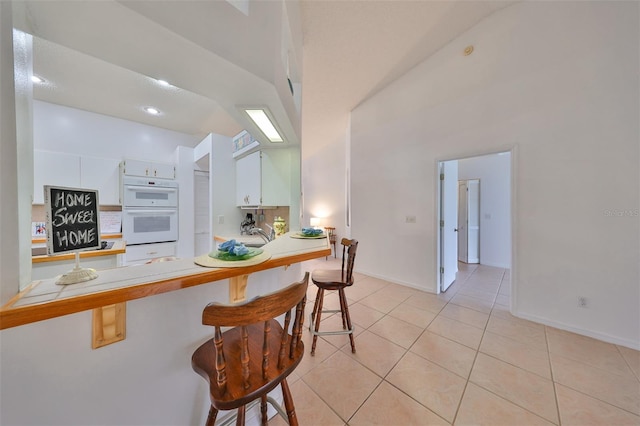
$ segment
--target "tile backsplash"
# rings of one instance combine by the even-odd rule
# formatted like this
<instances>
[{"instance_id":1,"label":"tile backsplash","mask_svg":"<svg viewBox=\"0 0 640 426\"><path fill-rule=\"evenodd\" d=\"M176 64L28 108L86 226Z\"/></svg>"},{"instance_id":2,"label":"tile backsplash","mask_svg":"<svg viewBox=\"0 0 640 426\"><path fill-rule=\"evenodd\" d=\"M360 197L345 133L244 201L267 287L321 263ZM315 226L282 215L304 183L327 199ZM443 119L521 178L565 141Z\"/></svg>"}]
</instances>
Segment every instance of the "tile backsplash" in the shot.
<instances>
[{"instance_id":1,"label":"tile backsplash","mask_svg":"<svg viewBox=\"0 0 640 426\"><path fill-rule=\"evenodd\" d=\"M251 210L254 216L254 220L256 221L256 226L261 228L268 232L270 230L265 224L273 225L275 217L282 217L287 224L287 233L289 230L289 206L282 206L274 209L264 209ZM259 220L263 217L264 215L264 220Z\"/></svg>"}]
</instances>

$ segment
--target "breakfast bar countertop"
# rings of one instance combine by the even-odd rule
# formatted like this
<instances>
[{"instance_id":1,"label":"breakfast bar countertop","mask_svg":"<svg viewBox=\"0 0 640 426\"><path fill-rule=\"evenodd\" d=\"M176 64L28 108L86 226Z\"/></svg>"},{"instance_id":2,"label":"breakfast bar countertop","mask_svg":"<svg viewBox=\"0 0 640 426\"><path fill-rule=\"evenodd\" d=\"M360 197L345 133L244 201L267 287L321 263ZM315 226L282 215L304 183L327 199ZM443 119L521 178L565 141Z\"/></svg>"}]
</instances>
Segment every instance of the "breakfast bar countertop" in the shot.
<instances>
[{"instance_id":1,"label":"breakfast bar countertop","mask_svg":"<svg viewBox=\"0 0 640 426\"><path fill-rule=\"evenodd\" d=\"M97 278L86 282L61 286L56 284L54 278L35 281L0 309L0 329L8 328L117 303L123 302L239 276L326 256L331 253L327 239L305 239L291 238L289 232L264 245L263 249L271 255L270 259L257 265L235 268L210 268L196 265L193 258L179 259L172 261L133 266L99 270Z\"/></svg>"}]
</instances>

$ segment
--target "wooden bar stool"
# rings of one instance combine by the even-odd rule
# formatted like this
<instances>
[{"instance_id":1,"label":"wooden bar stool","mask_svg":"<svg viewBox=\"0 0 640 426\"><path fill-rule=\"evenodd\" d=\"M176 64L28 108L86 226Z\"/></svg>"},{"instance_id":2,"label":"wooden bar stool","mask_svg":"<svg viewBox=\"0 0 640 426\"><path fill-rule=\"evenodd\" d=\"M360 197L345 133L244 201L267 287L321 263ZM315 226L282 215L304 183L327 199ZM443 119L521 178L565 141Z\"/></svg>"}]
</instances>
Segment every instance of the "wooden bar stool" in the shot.
<instances>
[{"instance_id":1,"label":"wooden bar stool","mask_svg":"<svg viewBox=\"0 0 640 426\"><path fill-rule=\"evenodd\" d=\"M334 258L338 257L337 256L336 247L336 243L337 237L335 233L335 227L324 227L325 230L330 244L333 248Z\"/></svg>"},{"instance_id":2,"label":"wooden bar stool","mask_svg":"<svg viewBox=\"0 0 640 426\"><path fill-rule=\"evenodd\" d=\"M347 334L349 335L352 353L356 352L353 334L353 327L351 321L344 289L353 284L353 268L358 244L358 240L342 238L341 243L343 247L342 264L341 270L314 270L311 277L312 281L318 288L313 310L310 316L310 330L313 335L313 341L310 355L314 355L316 345L317 337L323 335L332 335ZM341 312L342 320L343 330L333 331L319 331L322 313L336 313ZM323 303L325 290L337 290L339 294L340 306L340 310L323 310Z\"/></svg>"},{"instance_id":3,"label":"wooden bar stool","mask_svg":"<svg viewBox=\"0 0 640 426\"><path fill-rule=\"evenodd\" d=\"M199 347L192 356L192 368L209 383L211 405L206 425L213 426L219 410L238 409L236 423L243 426L245 418L245 405L260 398L262 425L267 425L267 401L292 425L298 425L294 404L286 378L299 365L304 353L304 345L301 338L309 274L307 271L303 280L284 289L241 304L231 305L212 303L204 307L202 324L215 326L215 336ZM286 412L267 394L277 386L281 386ZM283 327L275 318L286 313ZM295 314L290 334L291 312L295 306ZM236 327L222 333L221 327Z\"/></svg>"}]
</instances>

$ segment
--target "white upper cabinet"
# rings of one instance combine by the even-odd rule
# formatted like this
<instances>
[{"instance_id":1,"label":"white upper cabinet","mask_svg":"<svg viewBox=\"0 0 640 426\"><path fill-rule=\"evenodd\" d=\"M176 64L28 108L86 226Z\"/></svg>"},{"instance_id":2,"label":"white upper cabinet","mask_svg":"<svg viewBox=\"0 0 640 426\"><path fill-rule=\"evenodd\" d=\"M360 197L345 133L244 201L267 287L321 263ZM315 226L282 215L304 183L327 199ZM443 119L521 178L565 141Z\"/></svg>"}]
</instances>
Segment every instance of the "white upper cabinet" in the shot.
<instances>
[{"instance_id":1,"label":"white upper cabinet","mask_svg":"<svg viewBox=\"0 0 640 426\"><path fill-rule=\"evenodd\" d=\"M290 171L291 166L290 153L290 149L271 149L273 150L262 151L262 162L261 166L262 187L262 205L269 206L286 206L290 205L290 194L291 190L290 179L291 174Z\"/></svg>"},{"instance_id":2,"label":"white upper cabinet","mask_svg":"<svg viewBox=\"0 0 640 426\"><path fill-rule=\"evenodd\" d=\"M255 152L240 159L236 163L236 206L255 206L261 204L261 152Z\"/></svg>"},{"instance_id":3,"label":"white upper cabinet","mask_svg":"<svg viewBox=\"0 0 640 426\"><path fill-rule=\"evenodd\" d=\"M50 185L68 187L81 187L80 170L80 156L72 154L48 151L34 150L34 185L33 204L44 204L44 194L43 185Z\"/></svg>"},{"instance_id":4,"label":"white upper cabinet","mask_svg":"<svg viewBox=\"0 0 640 426\"><path fill-rule=\"evenodd\" d=\"M72 154L38 150L34 150L34 204L44 204L44 198L43 186L48 185L92 189L99 190L99 204L104 205L119 205L119 160L113 159L82 156Z\"/></svg>"},{"instance_id":5,"label":"white upper cabinet","mask_svg":"<svg viewBox=\"0 0 640 426\"><path fill-rule=\"evenodd\" d=\"M253 153L236 161L236 205L241 206L288 206L290 202L290 153L288 149L274 149Z\"/></svg>"},{"instance_id":6,"label":"white upper cabinet","mask_svg":"<svg viewBox=\"0 0 640 426\"><path fill-rule=\"evenodd\" d=\"M134 176L149 177L167 179L175 179L175 168L174 164L164 163L158 163L146 161L126 159L122 161L121 165L123 174L129 176Z\"/></svg>"},{"instance_id":7,"label":"white upper cabinet","mask_svg":"<svg viewBox=\"0 0 640 426\"><path fill-rule=\"evenodd\" d=\"M100 205L120 205L119 176L119 166L120 160L114 159L91 157L82 156L80 160L81 163L80 176L81 187L89 189L97 189L99 192L99 201Z\"/></svg>"}]
</instances>

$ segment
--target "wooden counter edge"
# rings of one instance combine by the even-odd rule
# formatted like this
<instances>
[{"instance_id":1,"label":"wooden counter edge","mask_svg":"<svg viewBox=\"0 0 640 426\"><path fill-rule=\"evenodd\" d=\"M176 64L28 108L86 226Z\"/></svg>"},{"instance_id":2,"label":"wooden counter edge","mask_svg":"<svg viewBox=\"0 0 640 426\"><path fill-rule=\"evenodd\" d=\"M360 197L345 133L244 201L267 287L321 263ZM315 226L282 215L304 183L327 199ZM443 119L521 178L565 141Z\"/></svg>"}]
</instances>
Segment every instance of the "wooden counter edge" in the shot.
<instances>
[{"instance_id":1,"label":"wooden counter edge","mask_svg":"<svg viewBox=\"0 0 640 426\"><path fill-rule=\"evenodd\" d=\"M102 239L122 239L122 233L116 233L112 234L101 234L100 237ZM47 243L46 238L32 238L32 244L43 243Z\"/></svg>"},{"instance_id":2,"label":"wooden counter edge","mask_svg":"<svg viewBox=\"0 0 640 426\"><path fill-rule=\"evenodd\" d=\"M126 251L126 246L123 245L122 247L116 248L97 250L92 250L88 251L80 252L80 259L86 258L124 254ZM45 255L33 256L32 259L32 264L37 263L53 262L69 260L75 260L75 255L74 251L69 253L64 254L49 256Z\"/></svg>"},{"instance_id":3,"label":"wooden counter edge","mask_svg":"<svg viewBox=\"0 0 640 426\"><path fill-rule=\"evenodd\" d=\"M10 303L0 308L0 330L80 312L118 303L129 301L200 285L274 268L330 255L331 249L327 248L320 250L270 259L265 262L256 265L239 268L228 268L208 269L199 273L110 290L55 300L43 303L16 307L12 306L20 297L13 298Z\"/></svg>"}]
</instances>

